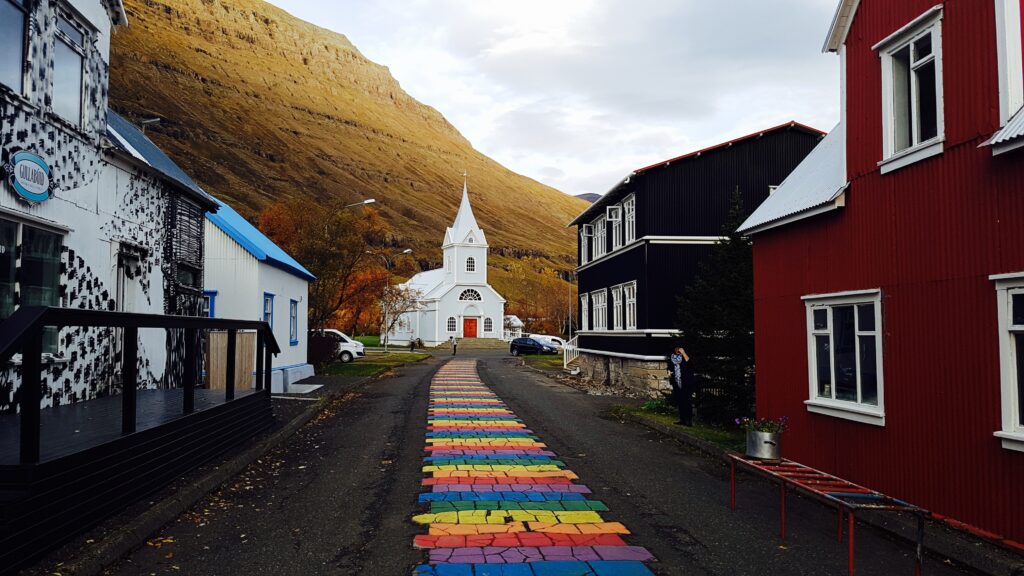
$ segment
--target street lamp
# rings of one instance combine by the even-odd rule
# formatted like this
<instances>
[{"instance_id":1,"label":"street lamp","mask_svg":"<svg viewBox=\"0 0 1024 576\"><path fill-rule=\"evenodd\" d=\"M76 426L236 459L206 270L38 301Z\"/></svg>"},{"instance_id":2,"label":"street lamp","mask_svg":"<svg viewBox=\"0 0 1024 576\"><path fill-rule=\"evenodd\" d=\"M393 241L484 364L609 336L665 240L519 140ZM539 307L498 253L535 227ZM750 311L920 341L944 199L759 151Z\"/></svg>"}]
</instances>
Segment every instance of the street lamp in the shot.
<instances>
[{"instance_id":1,"label":"street lamp","mask_svg":"<svg viewBox=\"0 0 1024 576\"><path fill-rule=\"evenodd\" d=\"M398 256L412 253L411 249L408 248L400 252L394 254L389 257L383 254L371 251L366 251L366 253L380 258L384 263L387 275L385 284L382 292L381 303L383 311L383 326L382 335L384 342L384 352L388 352L388 332L389 328L388 321L388 307L386 301L386 293L387 289L390 285L391 271L393 264L392 260ZM370 202L374 201L371 198Z\"/></svg>"},{"instance_id":2,"label":"street lamp","mask_svg":"<svg viewBox=\"0 0 1024 576\"><path fill-rule=\"evenodd\" d=\"M370 198L362 201L344 206L343 208L348 208L365 205L372 204L376 202L375 198Z\"/></svg>"}]
</instances>

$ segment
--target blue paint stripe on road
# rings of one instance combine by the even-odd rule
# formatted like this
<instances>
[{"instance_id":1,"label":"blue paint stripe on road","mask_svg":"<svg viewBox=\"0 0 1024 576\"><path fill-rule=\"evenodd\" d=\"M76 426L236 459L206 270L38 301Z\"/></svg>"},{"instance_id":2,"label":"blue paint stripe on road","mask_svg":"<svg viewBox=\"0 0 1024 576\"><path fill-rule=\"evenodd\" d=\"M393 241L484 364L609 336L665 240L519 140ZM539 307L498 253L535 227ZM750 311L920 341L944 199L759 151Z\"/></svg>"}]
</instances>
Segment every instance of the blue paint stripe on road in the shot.
<instances>
[{"instance_id":1,"label":"blue paint stripe on road","mask_svg":"<svg viewBox=\"0 0 1024 576\"><path fill-rule=\"evenodd\" d=\"M593 561L589 562L571 561L542 561L517 564L451 564L421 565L416 567L414 574L418 576L653 576L653 574L643 563L635 561Z\"/></svg>"}]
</instances>

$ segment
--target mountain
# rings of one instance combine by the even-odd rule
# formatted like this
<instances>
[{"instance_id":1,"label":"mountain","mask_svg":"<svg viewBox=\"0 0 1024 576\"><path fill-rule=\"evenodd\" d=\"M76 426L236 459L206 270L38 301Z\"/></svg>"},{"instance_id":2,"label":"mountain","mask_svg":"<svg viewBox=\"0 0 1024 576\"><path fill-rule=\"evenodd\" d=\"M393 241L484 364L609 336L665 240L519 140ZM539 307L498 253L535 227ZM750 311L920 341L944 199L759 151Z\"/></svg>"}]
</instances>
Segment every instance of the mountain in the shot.
<instances>
[{"instance_id":1,"label":"mountain","mask_svg":"<svg viewBox=\"0 0 1024 576\"><path fill-rule=\"evenodd\" d=\"M601 198L601 194L591 193L582 193L584 194L579 194L574 197L585 201L591 204L595 202Z\"/></svg>"},{"instance_id":2,"label":"mountain","mask_svg":"<svg viewBox=\"0 0 1024 576\"><path fill-rule=\"evenodd\" d=\"M412 248L422 268L439 266L444 229L454 219L461 193L463 171L468 171L473 209L491 244L492 279L497 288L523 274L515 260L528 255L531 275L546 267L565 273L575 265L575 236L565 225L587 206L585 202L509 170L479 152L438 111L410 97L384 66L367 60L345 36L306 23L273 6L256 0L127 0L128 26L115 32L112 43L110 97L111 107L134 120L156 116L164 120L147 128L147 134L206 189L249 218L271 202L298 196L317 198L338 197L353 202L373 197L390 229L389 245Z\"/></svg>"}]
</instances>

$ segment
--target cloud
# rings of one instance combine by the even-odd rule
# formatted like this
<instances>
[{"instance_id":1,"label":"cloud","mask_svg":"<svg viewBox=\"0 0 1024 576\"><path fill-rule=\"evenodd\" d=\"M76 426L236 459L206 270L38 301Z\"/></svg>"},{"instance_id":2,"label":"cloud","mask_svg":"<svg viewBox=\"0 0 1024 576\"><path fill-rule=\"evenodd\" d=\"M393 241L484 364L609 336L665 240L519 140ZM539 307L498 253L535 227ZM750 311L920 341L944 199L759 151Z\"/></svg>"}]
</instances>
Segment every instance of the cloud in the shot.
<instances>
[{"instance_id":1,"label":"cloud","mask_svg":"<svg viewBox=\"0 0 1024 576\"><path fill-rule=\"evenodd\" d=\"M387 66L410 94L441 111L477 148L512 169L573 194L606 191L632 169L793 119L829 130L838 119L838 60L819 51L834 9L835 0L629 0L520 0L509 2L463 0L349 1L338 4L324 0L273 0L278 5L300 17L347 35L368 57Z\"/></svg>"}]
</instances>

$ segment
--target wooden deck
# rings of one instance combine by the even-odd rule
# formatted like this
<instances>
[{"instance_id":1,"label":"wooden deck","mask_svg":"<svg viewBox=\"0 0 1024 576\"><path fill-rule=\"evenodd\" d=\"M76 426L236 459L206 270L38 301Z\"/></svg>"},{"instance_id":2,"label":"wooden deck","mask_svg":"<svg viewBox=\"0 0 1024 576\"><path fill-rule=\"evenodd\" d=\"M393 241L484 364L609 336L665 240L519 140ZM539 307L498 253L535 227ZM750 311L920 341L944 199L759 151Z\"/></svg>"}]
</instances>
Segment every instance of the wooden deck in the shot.
<instances>
[{"instance_id":1,"label":"wooden deck","mask_svg":"<svg viewBox=\"0 0 1024 576\"><path fill-rule=\"evenodd\" d=\"M116 395L68 405L44 409L40 411L41 451L41 464L96 447L121 438L121 396ZM183 393L182 389L164 389L160 390L138 390L137 395L137 433L165 424L182 417ZM19 465L19 441L20 415L2 415L0 419L0 465ZM195 389L195 412L209 409L224 403L224 390ZM251 390L236 390L236 399L257 391Z\"/></svg>"}]
</instances>

